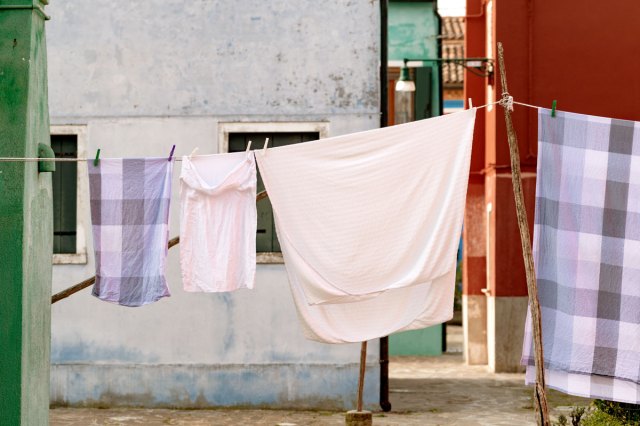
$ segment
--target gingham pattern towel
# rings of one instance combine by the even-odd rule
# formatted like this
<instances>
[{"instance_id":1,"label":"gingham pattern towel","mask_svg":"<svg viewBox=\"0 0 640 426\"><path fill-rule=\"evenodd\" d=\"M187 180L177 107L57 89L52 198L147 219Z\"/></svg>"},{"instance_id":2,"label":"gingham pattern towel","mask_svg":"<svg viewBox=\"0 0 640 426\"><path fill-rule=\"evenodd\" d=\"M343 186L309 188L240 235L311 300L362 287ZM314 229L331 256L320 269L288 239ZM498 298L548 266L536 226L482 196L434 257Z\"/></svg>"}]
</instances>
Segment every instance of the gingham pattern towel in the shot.
<instances>
[{"instance_id":1,"label":"gingham pattern towel","mask_svg":"<svg viewBox=\"0 0 640 426\"><path fill-rule=\"evenodd\" d=\"M100 159L98 166L88 163L90 186L91 211L96 267L96 280L92 294L102 300L126 306L139 306L153 302L170 295L166 282L165 273L168 237L168 225L173 161L169 161L165 158L124 159Z\"/></svg>"},{"instance_id":2,"label":"gingham pattern towel","mask_svg":"<svg viewBox=\"0 0 640 426\"><path fill-rule=\"evenodd\" d=\"M640 249L640 123L562 112L551 118L549 110L540 109L538 129L539 139L535 221L533 248L542 318L543 345L548 386L572 394L635 403L640 403ZM528 317L522 363L527 365L527 381L532 382L535 376L530 321Z\"/></svg>"}]
</instances>

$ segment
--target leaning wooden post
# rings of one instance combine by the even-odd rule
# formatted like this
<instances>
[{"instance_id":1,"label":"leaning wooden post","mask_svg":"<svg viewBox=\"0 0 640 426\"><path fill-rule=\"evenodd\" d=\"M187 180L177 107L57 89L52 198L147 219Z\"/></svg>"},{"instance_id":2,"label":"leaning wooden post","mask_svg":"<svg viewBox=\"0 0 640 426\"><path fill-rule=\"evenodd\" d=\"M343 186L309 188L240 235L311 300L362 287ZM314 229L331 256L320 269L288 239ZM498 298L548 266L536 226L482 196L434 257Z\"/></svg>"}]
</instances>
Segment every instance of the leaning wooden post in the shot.
<instances>
[{"instance_id":1,"label":"leaning wooden post","mask_svg":"<svg viewBox=\"0 0 640 426\"><path fill-rule=\"evenodd\" d=\"M347 426L372 426L372 413L369 411L363 411L363 397L366 362L367 343L365 340L361 345L359 379L358 383L357 404L357 410L348 411L345 419Z\"/></svg>"},{"instance_id":2,"label":"leaning wooden post","mask_svg":"<svg viewBox=\"0 0 640 426\"><path fill-rule=\"evenodd\" d=\"M545 388L544 364L541 323L541 314L538 297L534 265L522 186L519 152L517 138L512 122L510 109L503 105L504 109L510 152L513 188L525 267L528 292L533 332L536 374L536 381L534 394L536 402L536 412L539 425L550 425ZM508 99L509 95L507 84L502 43L497 42L503 100Z\"/></svg>"}]
</instances>

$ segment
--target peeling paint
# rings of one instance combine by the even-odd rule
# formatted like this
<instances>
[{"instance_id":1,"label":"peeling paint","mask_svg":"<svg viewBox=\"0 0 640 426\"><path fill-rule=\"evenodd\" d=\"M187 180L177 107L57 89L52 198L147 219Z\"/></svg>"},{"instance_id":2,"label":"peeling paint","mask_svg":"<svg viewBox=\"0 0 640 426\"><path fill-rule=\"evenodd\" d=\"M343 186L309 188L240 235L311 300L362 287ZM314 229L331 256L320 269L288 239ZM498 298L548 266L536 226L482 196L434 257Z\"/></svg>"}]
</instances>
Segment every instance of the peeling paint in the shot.
<instances>
[{"instance_id":1,"label":"peeling paint","mask_svg":"<svg viewBox=\"0 0 640 426\"><path fill-rule=\"evenodd\" d=\"M55 341L51 350L51 362L56 363L95 362L140 362L155 363L159 361L159 356L151 354L146 354L142 351L124 344L115 346L103 345L81 340L73 340L75 341L65 342Z\"/></svg>"},{"instance_id":2,"label":"peeling paint","mask_svg":"<svg viewBox=\"0 0 640 426\"><path fill-rule=\"evenodd\" d=\"M311 0L292 2L283 0L231 2L180 2L181 8L169 3L113 1L94 4L79 0L70 0L50 5L53 18L48 24L50 104L56 105L56 114L63 116L138 116L208 114L258 114L268 112L264 106L274 108L271 113L300 114L300 108L315 113L349 112L354 113L376 113L377 100L369 94L378 84L378 9L365 2L356 1L348 6L339 0L326 1L321 9ZM301 78L314 76L321 84L313 89L297 82ZM99 99L86 99L85 95L97 87L103 93ZM337 95L330 75L344 81ZM272 90L277 81L290 88L284 93ZM113 75L120 75L123 81L111 80ZM204 104L198 99L216 99Z\"/></svg>"},{"instance_id":3,"label":"peeling paint","mask_svg":"<svg viewBox=\"0 0 640 426\"><path fill-rule=\"evenodd\" d=\"M162 365L158 366L142 365L53 365L52 372L52 406L69 406L102 408L116 406L132 407L185 408L242 407L316 408L342 410L354 407L357 387L358 365L313 364L309 365L287 364L265 364L261 365L230 365L212 366ZM377 400L377 383L372 380L365 380L365 405L370 409L375 407ZM371 366L366 369L367 377L372 377L379 371Z\"/></svg>"}]
</instances>

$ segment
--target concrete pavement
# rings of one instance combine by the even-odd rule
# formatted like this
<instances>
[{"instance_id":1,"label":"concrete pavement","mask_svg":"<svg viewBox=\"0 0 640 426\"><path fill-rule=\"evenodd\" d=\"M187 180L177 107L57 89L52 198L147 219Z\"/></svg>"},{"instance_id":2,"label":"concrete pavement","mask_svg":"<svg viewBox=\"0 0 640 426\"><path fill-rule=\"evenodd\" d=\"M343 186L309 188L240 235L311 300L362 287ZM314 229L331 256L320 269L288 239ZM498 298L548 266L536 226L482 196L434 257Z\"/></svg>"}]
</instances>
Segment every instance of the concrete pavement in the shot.
<instances>
[{"instance_id":1,"label":"concrete pavement","mask_svg":"<svg viewBox=\"0 0 640 426\"><path fill-rule=\"evenodd\" d=\"M374 412L374 425L386 426L391 425L535 425L531 388L525 387L522 374L490 374L484 366L465 366L460 353L450 353L439 357L396 357L391 360L390 367L392 412L388 413ZM137 409L95 409L55 408L50 411L51 426L124 425L164 425L271 425L344 425L344 412L235 409L193 410ZM589 400L573 397L550 391L550 404L555 414L568 413L572 405L588 405Z\"/></svg>"}]
</instances>

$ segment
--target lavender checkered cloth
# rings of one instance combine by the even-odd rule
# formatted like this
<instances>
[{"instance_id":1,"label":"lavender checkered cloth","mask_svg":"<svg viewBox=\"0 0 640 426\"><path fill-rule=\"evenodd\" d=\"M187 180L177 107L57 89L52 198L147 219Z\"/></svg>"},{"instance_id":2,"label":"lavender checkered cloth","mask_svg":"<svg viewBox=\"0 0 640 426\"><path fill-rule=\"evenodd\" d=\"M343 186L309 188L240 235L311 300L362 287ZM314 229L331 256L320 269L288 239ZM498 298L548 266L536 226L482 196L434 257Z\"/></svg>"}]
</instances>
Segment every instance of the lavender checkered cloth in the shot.
<instances>
[{"instance_id":1,"label":"lavender checkered cloth","mask_svg":"<svg viewBox=\"0 0 640 426\"><path fill-rule=\"evenodd\" d=\"M543 345L548 386L572 394L640 404L640 123L569 113L559 112L552 118L549 110L540 109L538 130L539 144L535 221L533 247L542 316ZM531 383L535 378L530 321L528 317L526 328L522 363L527 366L527 382Z\"/></svg>"},{"instance_id":2,"label":"lavender checkered cloth","mask_svg":"<svg viewBox=\"0 0 640 426\"><path fill-rule=\"evenodd\" d=\"M164 275L165 271L168 239L168 225L173 161L169 162L166 157L139 159L102 159L97 167L88 162L90 188L91 212L96 264L96 280L93 290L93 295L103 300L127 306L139 306L153 302L170 295Z\"/></svg>"}]
</instances>

